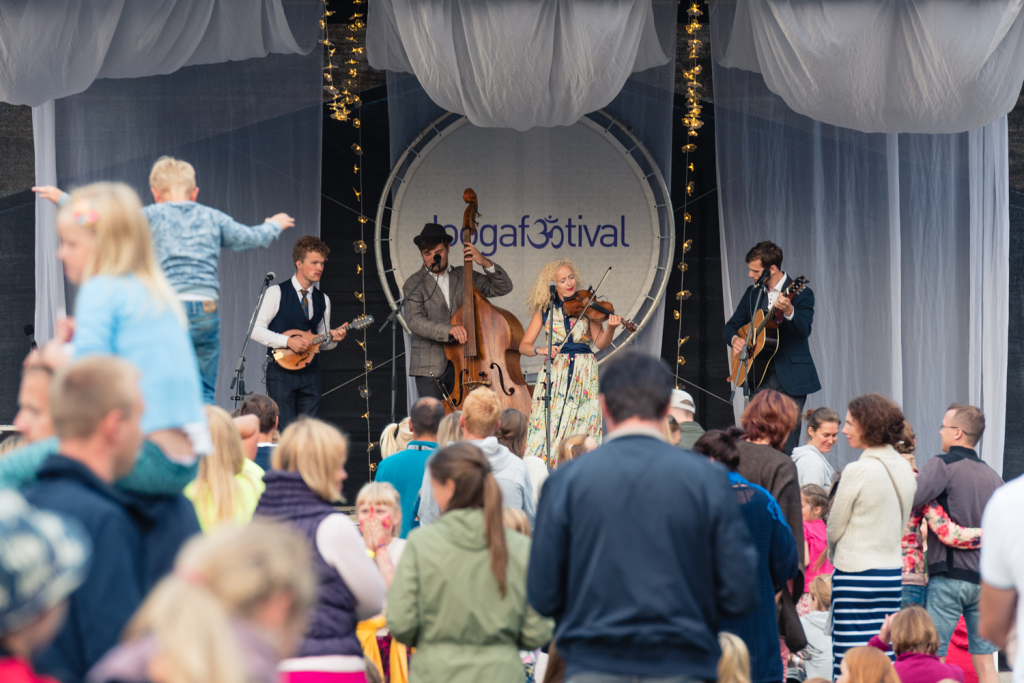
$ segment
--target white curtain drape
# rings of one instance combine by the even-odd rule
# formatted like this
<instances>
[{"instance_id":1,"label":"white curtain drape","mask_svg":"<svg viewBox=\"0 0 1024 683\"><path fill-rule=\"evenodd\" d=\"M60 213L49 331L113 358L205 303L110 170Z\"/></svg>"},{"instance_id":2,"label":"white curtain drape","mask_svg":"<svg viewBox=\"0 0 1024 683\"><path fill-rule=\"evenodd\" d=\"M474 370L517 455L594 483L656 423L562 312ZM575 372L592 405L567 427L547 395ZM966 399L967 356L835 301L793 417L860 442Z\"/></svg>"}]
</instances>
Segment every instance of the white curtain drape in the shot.
<instances>
[{"instance_id":1,"label":"white curtain drape","mask_svg":"<svg viewBox=\"0 0 1024 683\"><path fill-rule=\"evenodd\" d=\"M322 53L318 43L323 5L319 0L173 0L155 4L140 0L118 0L103 5L81 1L62 3L23 3L18 9L0 9L0 100L33 105L37 184L53 184L68 190L99 179L127 182L149 204L148 171L157 157L166 154L190 161L196 168L200 202L224 211L243 223L255 224L282 210L296 217L297 224L266 250L221 253L221 357L216 400L228 407L229 385L263 275L274 269L280 282L292 274L291 247L302 234L319 234L322 97ZM71 315L74 295L66 295L52 206L40 199L36 216L36 339L41 343L51 337L55 318L66 310ZM253 344L247 352L246 381L248 391L262 391L263 348Z\"/></svg>"},{"instance_id":2,"label":"white curtain drape","mask_svg":"<svg viewBox=\"0 0 1024 683\"><path fill-rule=\"evenodd\" d=\"M375 0L369 4L367 27L367 57L375 69L414 73L431 99L445 110L466 115L473 124L482 127L505 127L523 131L535 126L571 125L585 114L606 106L617 96L631 73L667 64L673 56L659 40L652 0L517 0L513 2L482 2L478 0Z\"/></svg>"},{"instance_id":3,"label":"white curtain drape","mask_svg":"<svg viewBox=\"0 0 1024 683\"><path fill-rule=\"evenodd\" d=\"M1008 113L1015 106L1024 76L1024 3L1020 0L987 0L981 3L958 0L893 0L842 2L795 0L716 0L710 3L711 22L716 25L712 47L715 59L722 66L759 72L770 91L780 96L793 111L828 124L866 132L956 133L977 129Z\"/></svg>"},{"instance_id":4,"label":"white curtain drape","mask_svg":"<svg viewBox=\"0 0 1024 683\"><path fill-rule=\"evenodd\" d=\"M85 91L98 78L134 78L173 73L182 67L264 57L270 53L307 54L315 44L317 31L309 31L308 20L317 21L317 2L291 2L286 9L284 0L166 0L156 3L146 0L115 0L99 3L83 0L68 0L61 2L7 3L0 11L0 102L35 106Z\"/></svg>"},{"instance_id":5,"label":"white curtain drape","mask_svg":"<svg viewBox=\"0 0 1024 683\"><path fill-rule=\"evenodd\" d=\"M938 429L947 406L953 402L978 404L987 415L988 428L981 444L981 457L1000 472L1005 418L1009 233L1006 117L1001 116L976 131L943 134L866 133L824 123L799 114L771 90L758 72L726 67L714 59L713 70L725 306L727 318L749 282L743 261L746 251L759 240L770 239L783 247L783 270L792 276L807 275L817 300L810 348L824 388L808 398L807 407L830 406L842 416L851 397L876 391L900 403L918 436L918 466L941 449ZM855 457L842 438L830 458L839 467ZM727 22L719 25L712 14L712 45Z\"/></svg>"}]
</instances>

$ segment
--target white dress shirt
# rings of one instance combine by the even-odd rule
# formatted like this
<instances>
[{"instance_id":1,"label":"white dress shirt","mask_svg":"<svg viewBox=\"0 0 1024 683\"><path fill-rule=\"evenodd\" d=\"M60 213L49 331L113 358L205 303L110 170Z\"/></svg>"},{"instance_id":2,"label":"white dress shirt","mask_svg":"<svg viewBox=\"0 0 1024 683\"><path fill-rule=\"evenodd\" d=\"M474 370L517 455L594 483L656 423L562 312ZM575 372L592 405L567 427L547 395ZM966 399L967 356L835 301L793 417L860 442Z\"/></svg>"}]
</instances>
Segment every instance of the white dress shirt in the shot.
<instances>
[{"instance_id":1,"label":"white dress shirt","mask_svg":"<svg viewBox=\"0 0 1024 683\"><path fill-rule=\"evenodd\" d=\"M447 269L441 274L430 273L430 276L436 281L438 289L442 292L447 306L451 307L449 287L450 279L449 275L452 269L450 262ZM495 268L492 261L492 266L483 268L485 273L495 273Z\"/></svg>"},{"instance_id":2,"label":"white dress shirt","mask_svg":"<svg viewBox=\"0 0 1024 683\"><path fill-rule=\"evenodd\" d=\"M770 309L778 299L782 292L784 284L787 278L786 274L782 272L782 276L774 287L768 293L768 308ZM785 319L792 320L795 313L795 309L785 316Z\"/></svg>"},{"instance_id":3,"label":"white dress shirt","mask_svg":"<svg viewBox=\"0 0 1024 683\"><path fill-rule=\"evenodd\" d=\"M286 348L288 340L287 336L270 331L267 327L279 311L282 292L291 293L298 298L298 292L302 287L294 275L291 279L291 286L286 289L284 283L269 288L266 293L262 304L259 310L251 338L258 343L273 349ZM322 334L330 330L330 323L331 305L329 297L324 294L325 306L323 318L318 327L317 334ZM312 295L312 286L306 293L308 301L309 320L314 316L314 299ZM329 338L320 348L321 351L333 349L338 343Z\"/></svg>"}]
</instances>

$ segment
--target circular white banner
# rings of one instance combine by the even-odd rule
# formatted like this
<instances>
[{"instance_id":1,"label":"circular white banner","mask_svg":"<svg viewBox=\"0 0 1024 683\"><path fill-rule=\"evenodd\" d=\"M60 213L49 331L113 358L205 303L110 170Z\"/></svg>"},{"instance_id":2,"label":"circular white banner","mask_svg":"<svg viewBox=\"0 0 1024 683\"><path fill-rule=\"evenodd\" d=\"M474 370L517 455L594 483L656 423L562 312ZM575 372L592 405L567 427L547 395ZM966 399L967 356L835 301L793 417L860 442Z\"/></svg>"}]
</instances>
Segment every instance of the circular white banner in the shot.
<instances>
[{"instance_id":1,"label":"circular white banner","mask_svg":"<svg viewBox=\"0 0 1024 683\"><path fill-rule=\"evenodd\" d=\"M439 223L460 242L465 188L474 188L479 200L479 230L473 241L483 254L506 269L515 286L509 295L492 299L493 303L514 313L526 329L530 320L524 300L544 264L556 258L571 258L581 270L584 286L596 286L610 266L612 270L599 293L614 304L617 313L632 319L650 296L657 272L662 239L657 206L650 182L632 156L614 136L586 116L570 127L534 128L524 132L507 129L474 127L463 117L428 142L409 165L395 195L387 243L398 288L423 265L413 239L427 223ZM454 243L449 261L454 267L462 264L461 252ZM523 358L524 370L536 370L537 360Z\"/></svg>"}]
</instances>

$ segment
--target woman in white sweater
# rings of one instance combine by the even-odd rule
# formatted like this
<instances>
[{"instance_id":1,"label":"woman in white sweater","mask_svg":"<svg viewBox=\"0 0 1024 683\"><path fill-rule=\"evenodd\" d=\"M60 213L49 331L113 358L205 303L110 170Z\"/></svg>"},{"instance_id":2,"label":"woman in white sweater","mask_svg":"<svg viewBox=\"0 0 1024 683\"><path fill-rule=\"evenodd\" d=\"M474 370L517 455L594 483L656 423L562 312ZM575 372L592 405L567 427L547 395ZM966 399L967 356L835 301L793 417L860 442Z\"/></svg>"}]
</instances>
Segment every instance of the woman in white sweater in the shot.
<instances>
[{"instance_id":1,"label":"woman in white sweater","mask_svg":"<svg viewBox=\"0 0 1024 683\"><path fill-rule=\"evenodd\" d=\"M844 468L829 514L827 527L829 556L835 568L832 589L833 615L833 655L834 677L839 677L842 658L847 650L865 644L880 629L886 615L899 611L902 597L901 574L902 570L901 539L909 517L916 488L916 481L910 465L892 446L902 439L904 416L898 406L877 393L854 398L849 404L843 432L852 448L864 449L859 459Z\"/></svg>"}]
</instances>

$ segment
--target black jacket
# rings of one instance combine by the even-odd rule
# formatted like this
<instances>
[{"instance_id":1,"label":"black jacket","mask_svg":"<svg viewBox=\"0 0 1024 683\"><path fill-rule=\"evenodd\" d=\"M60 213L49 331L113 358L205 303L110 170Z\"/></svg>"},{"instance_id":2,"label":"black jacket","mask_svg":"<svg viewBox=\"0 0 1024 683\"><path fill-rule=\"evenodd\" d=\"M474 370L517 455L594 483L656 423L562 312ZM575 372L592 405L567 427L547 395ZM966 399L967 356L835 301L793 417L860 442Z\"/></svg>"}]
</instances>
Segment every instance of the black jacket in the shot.
<instances>
[{"instance_id":1,"label":"black jacket","mask_svg":"<svg viewBox=\"0 0 1024 683\"><path fill-rule=\"evenodd\" d=\"M568 665L568 677L580 671L652 677L685 675L699 680L714 680L720 651L717 640L720 619L744 617L757 606L757 553L724 468L704 457L674 447L645 433L632 433L607 440L599 449L556 469L545 483L539 506L528 573L527 599L539 614L557 619L557 647Z\"/></svg>"},{"instance_id":2,"label":"black jacket","mask_svg":"<svg viewBox=\"0 0 1024 683\"><path fill-rule=\"evenodd\" d=\"M793 320L784 320L779 329L779 347L773 361L777 376L784 392L791 396L802 396L819 391L821 387L808 344L808 339L811 333L814 313L814 295L812 290L806 286L793 298L794 314ZM734 314L725 326L723 336L726 343L730 345L739 328L751 321L757 296L756 288L752 285L747 288ZM761 308L767 310L768 295L761 296ZM783 285L784 290L793 280L787 276Z\"/></svg>"},{"instance_id":3,"label":"black jacket","mask_svg":"<svg viewBox=\"0 0 1024 683\"><path fill-rule=\"evenodd\" d=\"M37 474L38 481L24 492L26 499L36 507L74 517L86 528L93 545L90 568L84 583L70 595L68 614L64 625L52 645L38 656L36 664L39 671L55 677L64 683L72 683L83 680L88 669L118 642L121 632L153 584L171 569L174 557L184 540L200 531L194 510L183 496L142 496L122 491L101 481L82 463L56 454L45 461Z\"/></svg>"}]
</instances>

